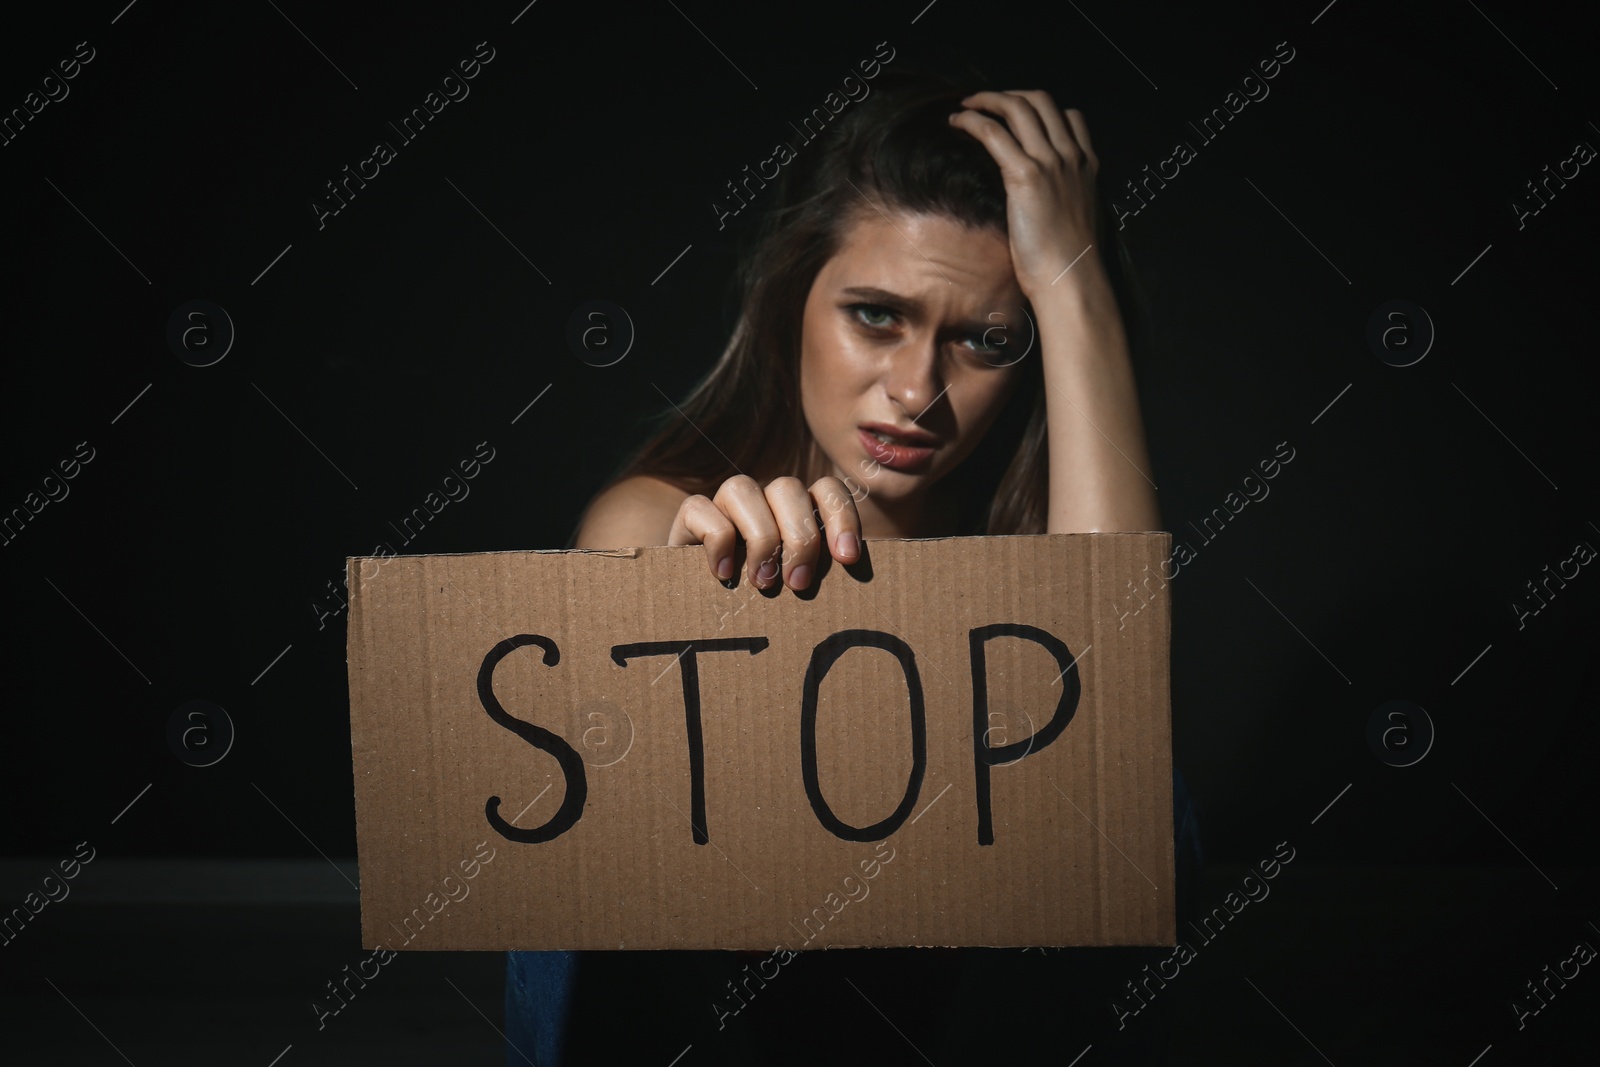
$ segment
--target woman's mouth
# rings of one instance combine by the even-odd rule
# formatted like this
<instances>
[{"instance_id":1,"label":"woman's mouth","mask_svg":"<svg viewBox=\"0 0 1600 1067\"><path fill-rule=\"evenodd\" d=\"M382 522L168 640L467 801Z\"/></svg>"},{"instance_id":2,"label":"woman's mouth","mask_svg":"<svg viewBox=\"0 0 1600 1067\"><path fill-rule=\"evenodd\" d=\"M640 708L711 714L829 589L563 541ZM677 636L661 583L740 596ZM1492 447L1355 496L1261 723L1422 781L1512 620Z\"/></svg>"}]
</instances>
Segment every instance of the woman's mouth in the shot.
<instances>
[{"instance_id":1,"label":"woman's mouth","mask_svg":"<svg viewBox=\"0 0 1600 1067\"><path fill-rule=\"evenodd\" d=\"M934 454L936 448L911 445L886 433L879 437L878 432L859 426L858 434L866 453L881 466L892 470L911 473L927 468Z\"/></svg>"}]
</instances>

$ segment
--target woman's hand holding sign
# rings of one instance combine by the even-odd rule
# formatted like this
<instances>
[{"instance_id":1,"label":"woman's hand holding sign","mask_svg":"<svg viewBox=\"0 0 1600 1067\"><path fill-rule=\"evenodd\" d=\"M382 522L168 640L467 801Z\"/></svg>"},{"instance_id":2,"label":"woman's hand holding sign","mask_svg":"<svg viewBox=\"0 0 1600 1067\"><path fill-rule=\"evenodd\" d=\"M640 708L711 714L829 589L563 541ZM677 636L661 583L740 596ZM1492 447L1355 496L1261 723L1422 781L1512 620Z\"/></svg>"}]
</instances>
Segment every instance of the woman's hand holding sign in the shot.
<instances>
[{"instance_id":1,"label":"woman's hand holding sign","mask_svg":"<svg viewBox=\"0 0 1600 1067\"><path fill-rule=\"evenodd\" d=\"M818 533L825 533L830 554L841 563L854 563L860 556L861 522L852 497L840 479L826 475L807 487L795 476L778 477L763 488L753 478L740 474L725 480L712 498L697 494L684 499L673 522L668 545L705 545L712 575L722 582L733 581L737 566L736 554L741 540L747 547L748 559L763 561L751 574L757 588L768 589L776 583L781 563L784 584L797 591L809 586L822 548Z\"/></svg>"}]
</instances>

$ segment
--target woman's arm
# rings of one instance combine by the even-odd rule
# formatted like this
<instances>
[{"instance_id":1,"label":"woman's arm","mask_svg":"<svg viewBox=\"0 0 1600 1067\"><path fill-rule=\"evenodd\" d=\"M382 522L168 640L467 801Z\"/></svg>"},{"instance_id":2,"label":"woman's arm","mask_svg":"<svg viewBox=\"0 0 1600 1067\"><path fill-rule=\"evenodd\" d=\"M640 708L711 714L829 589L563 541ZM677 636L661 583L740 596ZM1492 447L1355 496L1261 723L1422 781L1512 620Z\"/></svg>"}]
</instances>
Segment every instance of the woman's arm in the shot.
<instances>
[{"instance_id":1,"label":"woman's arm","mask_svg":"<svg viewBox=\"0 0 1600 1067\"><path fill-rule=\"evenodd\" d=\"M1110 284L1094 250L1083 256L1042 298L1033 301L1038 322L1047 406L1049 471L1048 532L1151 531L1160 529L1160 518L1150 469L1136 386L1123 324Z\"/></svg>"},{"instance_id":2,"label":"woman's arm","mask_svg":"<svg viewBox=\"0 0 1600 1067\"><path fill-rule=\"evenodd\" d=\"M1046 92L979 92L962 101L966 108L950 121L980 140L999 164L1007 192L1007 224L1013 263L1020 289L1035 307L1047 403L1049 490L1047 532L1153 531L1161 525L1123 322L1094 240L1097 161L1082 114L1075 109L1059 110ZM978 109L1005 117L1005 125Z\"/></svg>"}]
</instances>

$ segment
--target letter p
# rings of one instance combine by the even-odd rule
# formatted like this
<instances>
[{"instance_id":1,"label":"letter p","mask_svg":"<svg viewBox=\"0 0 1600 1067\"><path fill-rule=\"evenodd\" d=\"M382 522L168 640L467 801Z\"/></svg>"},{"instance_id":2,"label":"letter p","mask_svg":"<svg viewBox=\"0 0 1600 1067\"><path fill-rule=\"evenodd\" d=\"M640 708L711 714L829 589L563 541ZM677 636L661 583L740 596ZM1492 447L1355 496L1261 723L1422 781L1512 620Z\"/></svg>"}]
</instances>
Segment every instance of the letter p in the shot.
<instances>
[{"instance_id":1,"label":"letter p","mask_svg":"<svg viewBox=\"0 0 1600 1067\"><path fill-rule=\"evenodd\" d=\"M974 628L968 632L973 688L973 730L979 845L994 844L990 795L990 767L1016 762L1055 741L1073 718L1081 695L1081 683L1075 657L1060 639L1040 628L1018 623L998 623ZM1049 651L1061 669L1062 694L1049 721L1032 735L1019 741L995 747L988 745L989 719L985 646L990 639L1002 636L1015 637L1033 641Z\"/></svg>"}]
</instances>

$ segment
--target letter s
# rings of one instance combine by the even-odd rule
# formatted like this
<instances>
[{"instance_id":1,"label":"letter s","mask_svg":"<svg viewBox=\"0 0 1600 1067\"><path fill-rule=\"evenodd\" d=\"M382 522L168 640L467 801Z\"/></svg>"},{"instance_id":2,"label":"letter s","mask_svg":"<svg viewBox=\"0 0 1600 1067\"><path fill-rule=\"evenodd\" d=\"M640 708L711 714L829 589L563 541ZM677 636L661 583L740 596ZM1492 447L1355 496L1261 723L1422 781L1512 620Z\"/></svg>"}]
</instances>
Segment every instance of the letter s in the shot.
<instances>
[{"instance_id":1,"label":"letter s","mask_svg":"<svg viewBox=\"0 0 1600 1067\"><path fill-rule=\"evenodd\" d=\"M1292 461L1295 456L1295 450L1290 446L1287 457L1283 453L1283 449L1288 446L1288 441L1278 443L1276 447L1274 455L1280 459L1285 464Z\"/></svg>"},{"instance_id":2,"label":"letter s","mask_svg":"<svg viewBox=\"0 0 1600 1067\"><path fill-rule=\"evenodd\" d=\"M1292 861L1296 854L1294 849L1288 846L1287 842L1281 842L1276 846L1274 854L1282 863L1287 864ZM1283 849L1288 848L1288 854L1284 855Z\"/></svg>"},{"instance_id":3,"label":"letter s","mask_svg":"<svg viewBox=\"0 0 1600 1067\"><path fill-rule=\"evenodd\" d=\"M883 63L888 63L895 57L896 52L893 48L889 46L887 41L878 43L877 50L873 55ZM888 55L883 54L885 48L889 48Z\"/></svg>"},{"instance_id":4,"label":"letter s","mask_svg":"<svg viewBox=\"0 0 1600 1067\"><path fill-rule=\"evenodd\" d=\"M96 454L95 450L89 445L86 440L77 444L74 454L76 458L85 464L93 460ZM88 447L88 455L84 455L83 450Z\"/></svg>"},{"instance_id":5,"label":"letter s","mask_svg":"<svg viewBox=\"0 0 1600 1067\"><path fill-rule=\"evenodd\" d=\"M489 797L485 806L485 815L490 825L508 840L529 843L549 841L566 832L581 819L587 795L586 773L582 759L569 743L553 732L515 718L506 712L493 692L493 675L498 663L518 648L533 644L543 648L545 666L554 667L559 661L560 655L556 643L547 637L535 634L520 634L497 643L486 655L478 673L477 688L480 701L485 710L496 723L513 732L534 747L553 756L557 760L565 779L565 795L561 806L553 816L539 827L524 829L513 825L499 814L501 799L498 795Z\"/></svg>"},{"instance_id":6,"label":"letter s","mask_svg":"<svg viewBox=\"0 0 1600 1067\"><path fill-rule=\"evenodd\" d=\"M1288 42L1284 41L1278 43L1275 47L1274 55L1285 64L1295 59L1296 51L1291 47L1287 55L1284 54L1283 49L1288 46Z\"/></svg>"},{"instance_id":7,"label":"letter s","mask_svg":"<svg viewBox=\"0 0 1600 1067\"><path fill-rule=\"evenodd\" d=\"M496 453L486 440L479 443L476 447L474 455L484 464L491 462L495 457ZM484 455L484 449L488 448L488 456Z\"/></svg>"},{"instance_id":8,"label":"letter s","mask_svg":"<svg viewBox=\"0 0 1600 1067\"><path fill-rule=\"evenodd\" d=\"M476 44L474 55L484 64L488 64L495 58L496 54L495 50L488 46L488 41L483 41ZM488 48L488 54L484 55L484 48Z\"/></svg>"},{"instance_id":9,"label":"letter s","mask_svg":"<svg viewBox=\"0 0 1600 1067\"><path fill-rule=\"evenodd\" d=\"M74 56L85 64L93 60L96 54L95 50L89 46L87 41L81 41L75 47ZM83 49L88 47L89 51L87 55L84 54Z\"/></svg>"}]
</instances>

